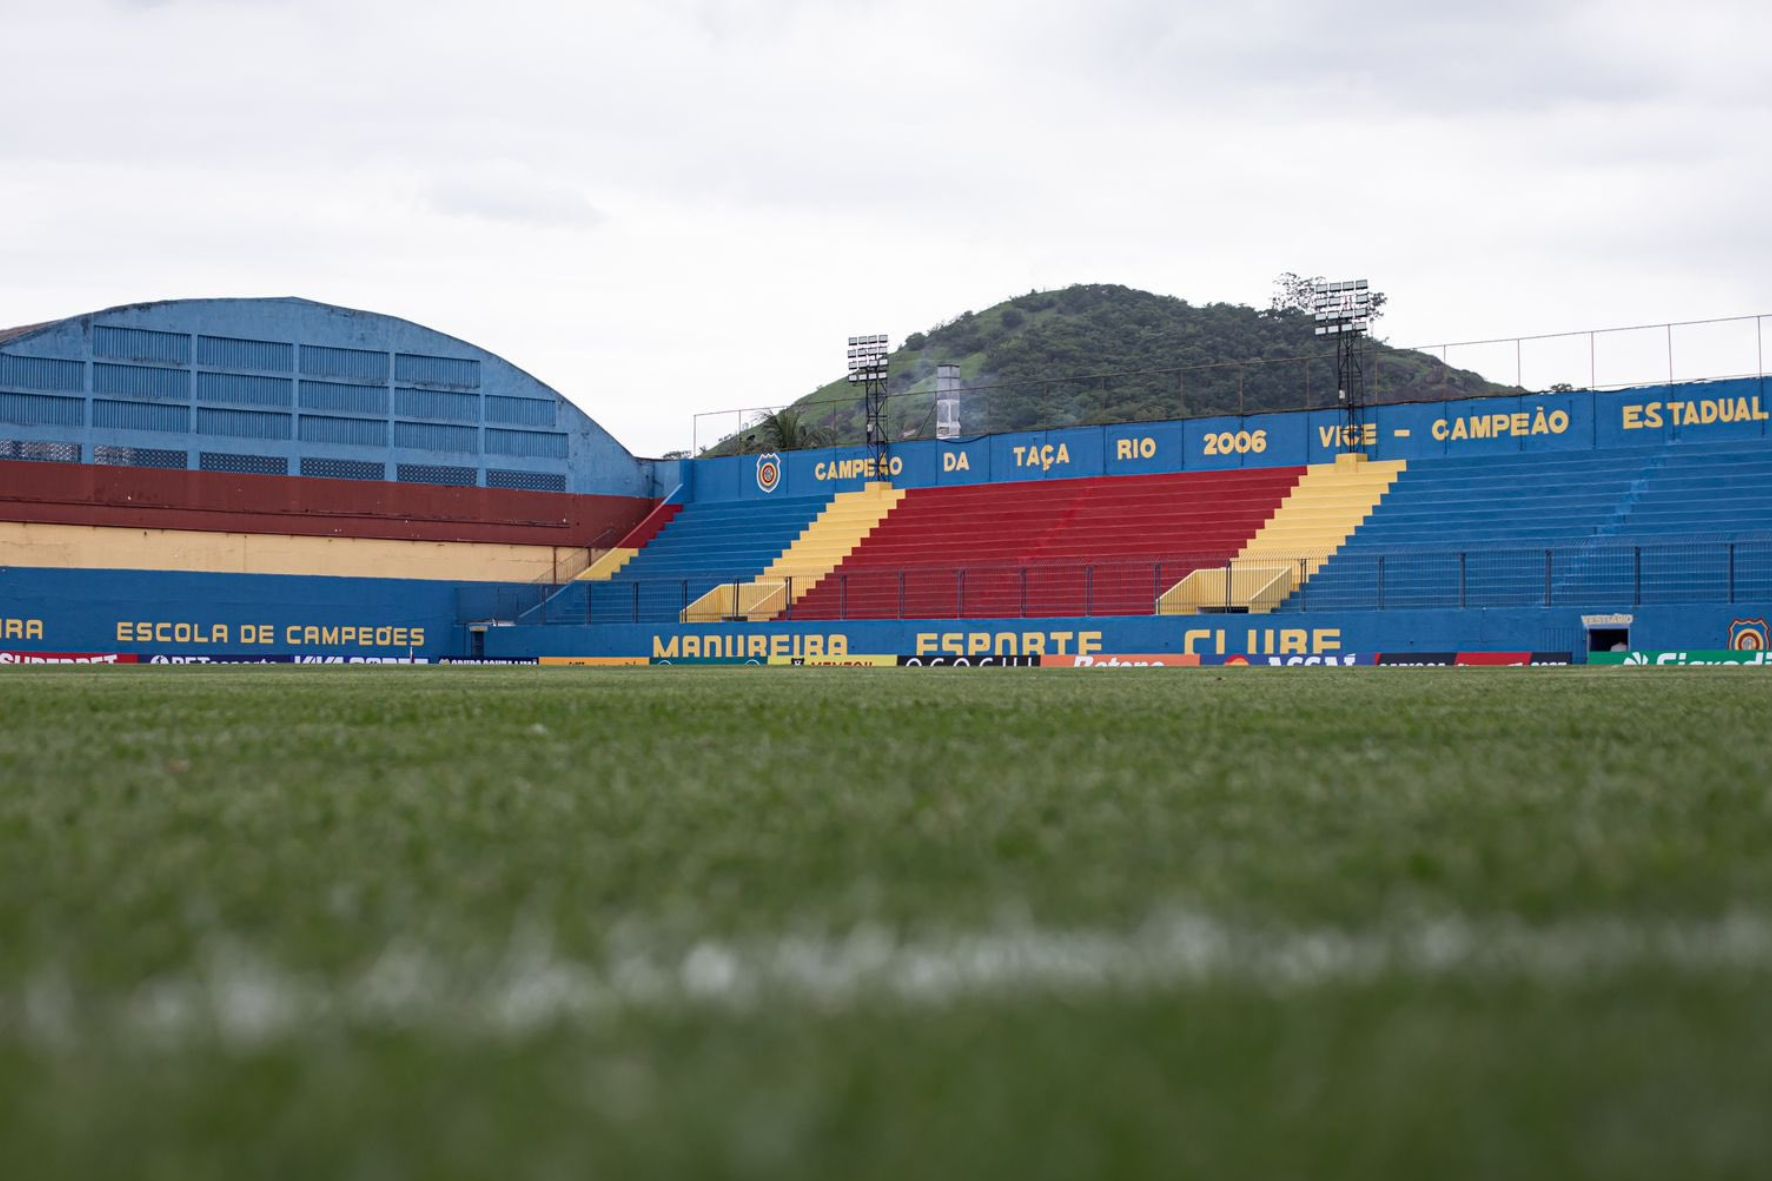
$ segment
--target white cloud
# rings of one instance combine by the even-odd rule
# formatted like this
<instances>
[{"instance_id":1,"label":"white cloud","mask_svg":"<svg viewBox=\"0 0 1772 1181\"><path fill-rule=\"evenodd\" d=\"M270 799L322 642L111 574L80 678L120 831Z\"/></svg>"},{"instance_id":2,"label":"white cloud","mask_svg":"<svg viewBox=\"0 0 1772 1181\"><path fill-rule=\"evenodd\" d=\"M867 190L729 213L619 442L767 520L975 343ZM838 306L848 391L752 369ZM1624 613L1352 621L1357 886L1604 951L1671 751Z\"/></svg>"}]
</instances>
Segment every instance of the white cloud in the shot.
<instances>
[{"instance_id":1,"label":"white cloud","mask_svg":"<svg viewBox=\"0 0 1772 1181\"><path fill-rule=\"evenodd\" d=\"M605 219L580 190L570 185L555 183L519 167L490 165L442 176L431 184L426 194L426 204L438 214L537 227L593 227Z\"/></svg>"},{"instance_id":2,"label":"white cloud","mask_svg":"<svg viewBox=\"0 0 1772 1181\"><path fill-rule=\"evenodd\" d=\"M1772 98L1765 69L1772 14L1752 0L1701 0L1673 11L1628 0L1450 6L1379 0L1345 11L1289 0L1231 6L1154 0L602 0L598 3L307 0L116 2L7 4L11 64L0 80L9 117L0 133L0 324L142 299L201 294L298 294L405 315L496 350L558 387L640 452L687 444L693 410L784 401L839 371L841 338L861 329L904 334L1031 287L1114 280L1200 300L1261 300L1279 270L1368 274L1392 295L1387 332L1409 342L1762 310L1772 304L1761 195L1772 181L1772 158L1758 148Z\"/></svg>"}]
</instances>

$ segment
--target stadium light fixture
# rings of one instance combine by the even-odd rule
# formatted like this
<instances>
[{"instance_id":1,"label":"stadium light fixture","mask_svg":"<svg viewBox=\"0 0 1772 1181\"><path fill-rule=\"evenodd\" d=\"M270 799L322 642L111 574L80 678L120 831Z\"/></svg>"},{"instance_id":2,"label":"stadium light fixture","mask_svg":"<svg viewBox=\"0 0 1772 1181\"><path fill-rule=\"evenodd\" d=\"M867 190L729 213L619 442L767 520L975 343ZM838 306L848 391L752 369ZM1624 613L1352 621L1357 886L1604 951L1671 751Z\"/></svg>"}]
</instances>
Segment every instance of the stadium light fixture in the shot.
<instances>
[{"instance_id":1,"label":"stadium light fixture","mask_svg":"<svg viewBox=\"0 0 1772 1181\"><path fill-rule=\"evenodd\" d=\"M886 407L890 346L887 334L866 334L848 337L848 382L864 386L865 442L874 465L875 478L884 478L888 470L888 444L886 428Z\"/></svg>"},{"instance_id":2,"label":"stadium light fixture","mask_svg":"<svg viewBox=\"0 0 1772 1181\"><path fill-rule=\"evenodd\" d=\"M1333 337L1335 342L1338 399L1343 407L1346 424L1342 437L1343 448L1363 449L1375 442L1365 424L1367 358L1364 343L1373 318L1373 299L1368 280L1315 282L1310 289L1309 304L1314 321L1314 335Z\"/></svg>"},{"instance_id":3,"label":"stadium light fixture","mask_svg":"<svg viewBox=\"0 0 1772 1181\"><path fill-rule=\"evenodd\" d=\"M888 338L884 333L850 337L848 341L848 380L855 385L883 379L887 368L889 351Z\"/></svg>"},{"instance_id":4,"label":"stadium light fixture","mask_svg":"<svg viewBox=\"0 0 1772 1181\"><path fill-rule=\"evenodd\" d=\"M1319 283L1311 288L1310 303L1315 323L1314 334L1318 336L1365 332L1370 326L1372 315L1372 298L1367 279Z\"/></svg>"}]
</instances>

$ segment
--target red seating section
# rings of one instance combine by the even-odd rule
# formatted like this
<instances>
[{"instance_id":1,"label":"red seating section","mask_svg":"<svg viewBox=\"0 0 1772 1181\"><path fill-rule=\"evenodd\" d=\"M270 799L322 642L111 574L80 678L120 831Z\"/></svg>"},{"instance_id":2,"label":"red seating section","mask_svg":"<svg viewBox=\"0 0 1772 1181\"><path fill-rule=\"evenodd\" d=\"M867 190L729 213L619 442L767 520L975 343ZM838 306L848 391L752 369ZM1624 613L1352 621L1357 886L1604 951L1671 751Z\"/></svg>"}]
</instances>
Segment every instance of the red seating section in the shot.
<instances>
[{"instance_id":1,"label":"red seating section","mask_svg":"<svg viewBox=\"0 0 1772 1181\"><path fill-rule=\"evenodd\" d=\"M1195 569L1229 559L1269 519L1303 473L1302 467L1222 472L977 485L913 490L840 566L794 605L795 619L940 618L1151 614L1157 595Z\"/></svg>"},{"instance_id":2,"label":"red seating section","mask_svg":"<svg viewBox=\"0 0 1772 1181\"><path fill-rule=\"evenodd\" d=\"M621 548L642 549L670 524L682 510L683 505L665 503L661 502L618 543Z\"/></svg>"}]
</instances>

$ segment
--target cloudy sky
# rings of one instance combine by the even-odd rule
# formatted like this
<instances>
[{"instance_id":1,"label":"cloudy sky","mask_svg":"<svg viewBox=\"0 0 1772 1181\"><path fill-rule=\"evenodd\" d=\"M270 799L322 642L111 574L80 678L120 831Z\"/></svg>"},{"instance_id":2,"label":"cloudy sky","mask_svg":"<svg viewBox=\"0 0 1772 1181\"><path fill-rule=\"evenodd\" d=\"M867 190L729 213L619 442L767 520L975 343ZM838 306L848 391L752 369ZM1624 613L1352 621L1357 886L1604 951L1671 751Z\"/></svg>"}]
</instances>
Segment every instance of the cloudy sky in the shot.
<instances>
[{"instance_id":1,"label":"cloudy sky","mask_svg":"<svg viewBox=\"0 0 1772 1181\"><path fill-rule=\"evenodd\" d=\"M1756 0L1625 2L1370 0L1354 6L1277 0L554 0L0 0L9 46L0 82L0 326L159 297L292 294L402 315L497 351L563 391L639 452L687 446L694 411L786 401L840 372L843 337L857 331L907 333L1031 288L1114 281L1199 301L1264 302L1279 271L1369 277L1392 298L1384 333L1400 345L1771 311L1772 6Z\"/></svg>"}]
</instances>

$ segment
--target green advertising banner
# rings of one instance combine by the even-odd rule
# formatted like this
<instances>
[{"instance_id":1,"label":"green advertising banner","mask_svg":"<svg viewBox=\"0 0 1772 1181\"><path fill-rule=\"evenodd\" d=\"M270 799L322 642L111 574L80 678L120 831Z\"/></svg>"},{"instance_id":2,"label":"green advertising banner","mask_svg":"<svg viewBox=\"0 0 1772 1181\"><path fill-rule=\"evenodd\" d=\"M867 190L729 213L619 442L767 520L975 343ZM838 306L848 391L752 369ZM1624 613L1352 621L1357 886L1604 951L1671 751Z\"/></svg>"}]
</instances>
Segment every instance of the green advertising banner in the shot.
<instances>
[{"instance_id":1,"label":"green advertising banner","mask_svg":"<svg viewBox=\"0 0 1772 1181\"><path fill-rule=\"evenodd\" d=\"M1594 665L1637 667L1729 666L1772 667L1772 659L1766 651L1705 650L1701 651L1660 651L1617 653L1590 653L1587 662Z\"/></svg>"}]
</instances>

